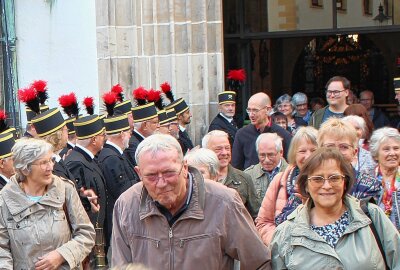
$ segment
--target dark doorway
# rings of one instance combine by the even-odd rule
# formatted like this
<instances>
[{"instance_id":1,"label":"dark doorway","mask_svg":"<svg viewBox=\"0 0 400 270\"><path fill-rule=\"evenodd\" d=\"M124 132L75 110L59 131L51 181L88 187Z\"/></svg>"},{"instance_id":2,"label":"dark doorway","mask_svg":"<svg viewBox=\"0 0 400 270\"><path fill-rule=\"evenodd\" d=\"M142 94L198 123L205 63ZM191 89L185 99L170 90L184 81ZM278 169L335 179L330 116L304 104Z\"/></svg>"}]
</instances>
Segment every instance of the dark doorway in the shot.
<instances>
[{"instance_id":1,"label":"dark doorway","mask_svg":"<svg viewBox=\"0 0 400 270\"><path fill-rule=\"evenodd\" d=\"M318 96L323 97L325 84L332 76L339 75L347 77L351 82L351 87L356 96L362 91L367 89L372 90L375 94L375 103L386 103L390 96L389 89L388 72L383 55L373 42L364 35L337 35L329 36L317 37L311 40L303 50L298 58L293 71L292 82L292 91L304 91L308 96L313 97Z\"/></svg>"}]
</instances>

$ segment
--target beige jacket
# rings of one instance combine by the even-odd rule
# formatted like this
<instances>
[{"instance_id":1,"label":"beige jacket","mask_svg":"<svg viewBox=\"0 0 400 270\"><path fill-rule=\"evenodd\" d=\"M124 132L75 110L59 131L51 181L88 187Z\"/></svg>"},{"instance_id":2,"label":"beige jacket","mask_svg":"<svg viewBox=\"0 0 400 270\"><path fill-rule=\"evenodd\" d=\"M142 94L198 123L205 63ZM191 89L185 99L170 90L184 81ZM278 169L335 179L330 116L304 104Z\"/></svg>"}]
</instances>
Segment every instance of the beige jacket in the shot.
<instances>
[{"instance_id":1,"label":"beige jacket","mask_svg":"<svg viewBox=\"0 0 400 270\"><path fill-rule=\"evenodd\" d=\"M193 192L188 208L170 228L166 218L158 209L141 182L133 186L120 196L115 205L113 218L112 247L112 266L118 266L132 262L141 263L152 269L181 270L186 269L195 270L199 269L222 270L233 269L234 258L241 261L241 269L270 269L270 251L262 242L254 226L251 218L244 206L238 193L234 190L226 187L214 181L204 180L198 171L190 168L191 175L193 175Z\"/></svg>"},{"instance_id":2,"label":"beige jacket","mask_svg":"<svg viewBox=\"0 0 400 270\"><path fill-rule=\"evenodd\" d=\"M4 187L0 193L0 269L35 269L35 264L38 260L38 258L56 249L63 257L65 261L59 269L79 269L81 266L81 262L90 252L94 244L95 231L81 203L75 187L72 182L53 176L53 182L48 187L48 191L37 203L30 200L22 190L13 176L9 184ZM68 210L69 218L73 232L71 237L71 231L63 207L64 201Z\"/></svg>"},{"instance_id":3,"label":"beige jacket","mask_svg":"<svg viewBox=\"0 0 400 270\"><path fill-rule=\"evenodd\" d=\"M359 205L359 201L353 197L347 195L345 202L350 214L350 222L344 234L339 241L334 249L330 246L316 233L310 229L310 200L305 206L301 205L287 218L289 219L277 227L271 244L272 254L272 269L350 269L354 270L385 269L384 261L369 225L371 221L363 212ZM388 265L390 269L400 269L400 238L399 234L391 222L379 207L373 204L369 204L368 208L384 249Z\"/></svg>"}]
</instances>

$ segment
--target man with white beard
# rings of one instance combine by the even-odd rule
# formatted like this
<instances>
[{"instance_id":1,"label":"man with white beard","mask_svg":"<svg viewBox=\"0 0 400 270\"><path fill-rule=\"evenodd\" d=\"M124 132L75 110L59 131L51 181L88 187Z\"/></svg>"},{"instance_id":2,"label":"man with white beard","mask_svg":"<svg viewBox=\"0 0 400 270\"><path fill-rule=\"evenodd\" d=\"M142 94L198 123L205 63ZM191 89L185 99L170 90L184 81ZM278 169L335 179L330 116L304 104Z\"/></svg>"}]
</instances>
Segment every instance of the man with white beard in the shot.
<instances>
[{"instance_id":1,"label":"man with white beard","mask_svg":"<svg viewBox=\"0 0 400 270\"><path fill-rule=\"evenodd\" d=\"M107 140L99 154L98 159L98 164L101 169L105 179L108 201L106 212L107 218L106 217L107 223L105 227L106 243L108 244L111 237L112 227L112 215L115 202L122 193L133 185L137 183L139 180L133 168L126 158L123 152L128 146L131 135L130 127L127 115L124 114L104 119L104 124L106 131Z\"/></svg>"}]
</instances>

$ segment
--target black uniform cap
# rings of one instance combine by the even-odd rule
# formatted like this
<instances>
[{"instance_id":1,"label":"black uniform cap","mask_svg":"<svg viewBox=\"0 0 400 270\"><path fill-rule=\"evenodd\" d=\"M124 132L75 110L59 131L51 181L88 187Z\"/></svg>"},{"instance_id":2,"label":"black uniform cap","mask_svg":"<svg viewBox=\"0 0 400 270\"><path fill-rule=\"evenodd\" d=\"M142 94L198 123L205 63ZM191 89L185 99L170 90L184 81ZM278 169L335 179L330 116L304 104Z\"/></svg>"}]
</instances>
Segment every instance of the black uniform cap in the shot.
<instances>
[{"instance_id":1,"label":"black uniform cap","mask_svg":"<svg viewBox=\"0 0 400 270\"><path fill-rule=\"evenodd\" d=\"M104 123L107 136L108 135L116 134L121 132L122 131L127 131L131 128L130 127L127 115L126 114L122 114L124 115L115 116L107 118L104 119Z\"/></svg>"},{"instance_id":2,"label":"black uniform cap","mask_svg":"<svg viewBox=\"0 0 400 270\"><path fill-rule=\"evenodd\" d=\"M236 102L236 92L232 91L225 91L218 94L218 102L221 106L221 104L234 103Z\"/></svg>"},{"instance_id":3,"label":"black uniform cap","mask_svg":"<svg viewBox=\"0 0 400 270\"><path fill-rule=\"evenodd\" d=\"M12 147L14 146L15 142L13 134L8 132L9 133L4 133L0 134L0 159L3 159L11 156L12 154Z\"/></svg>"},{"instance_id":4,"label":"black uniform cap","mask_svg":"<svg viewBox=\"0 0 400 270\"><path fill-rule=\"evenodd\" d=\"M153 102L140 106L132 108L132 113L134 120L135 124L137 122L141 122L146 121L155 117L157 117L157 111L155 106Z\"/></svg>"},{"instance_id":5,"label":"black uniform cap","mask_svg":"<svg viewBox=\"0 0 400 270\"><path fill-rule=\"evenodd\" d=\"M39 137L43 137L53 133L62 128L65 124L64 118L63 117L59 109L58 108L54 108L49 110L48 110L34 117L31 121Z\"/></svg>"},{"instance_id":6,"label":"black uniform cap","mask_svg":"<svg viewBox=\"0 0 400 270\"><path fill-rule=\"evenodd\" d=\"M91 115L79 118L73 123L75 128L76 136L77 134L77 139L82 140L90 138L95 136L98 135L104 131L104 124L102 119L100 119L98 115Z\"/></svg>"}]
</instances>

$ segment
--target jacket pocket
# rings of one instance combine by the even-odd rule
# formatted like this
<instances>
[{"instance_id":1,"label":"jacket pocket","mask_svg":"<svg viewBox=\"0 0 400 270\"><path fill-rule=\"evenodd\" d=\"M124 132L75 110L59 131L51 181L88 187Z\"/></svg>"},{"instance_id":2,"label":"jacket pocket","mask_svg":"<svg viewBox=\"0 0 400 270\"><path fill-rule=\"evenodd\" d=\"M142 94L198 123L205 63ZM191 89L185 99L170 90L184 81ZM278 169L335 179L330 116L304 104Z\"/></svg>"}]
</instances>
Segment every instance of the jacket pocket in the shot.
<instances>
[{"instance_id":1,"label":"jacket pocket","mask_svg":"<svg viewBox=\"0 0 400 270\"><path fill-rule=\"evenodd\" d=\"M34 225L32 221L29 217L27 217L22 220L18 222L16 222L13 220L7 220L7 228L10 236L9 237L11 242L12 248L13 244L17 247L21 247L24 246L32 241L32 238L35 238L36 230L34 229Z\"/></svg>"},{"instance_id":2,"label":"jacket pocket","mask_svg":"<svg viewBox=\"0 0 400 270\"><path fill-rule=\"evenodd\" d=\"M134 242L138 240L140 240L148 242L155 246L157 248L159 248L160 244L160 240L146 236L140 235L132 235L132 237L130 241L131 243L131 245L137 245Z\"/></svg>"},{"instance_id":3,"label":"jacket pocket","mask_svg":"<svg viewBox=\"0 0 400 270\"><path fill-rule=\"evenodd\" d=\"M182 238L179 239L179 247L183 248L185 244L190 242L195 241L204 240L208 238L212 238L212 235L206 234L202 234L198 235Z\"/></svg>"}]
</instances>

